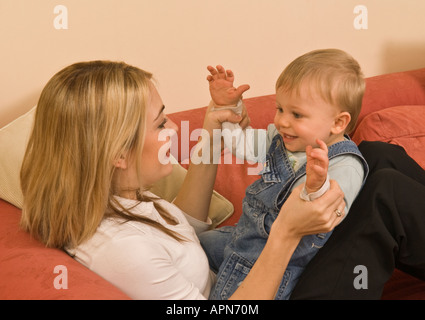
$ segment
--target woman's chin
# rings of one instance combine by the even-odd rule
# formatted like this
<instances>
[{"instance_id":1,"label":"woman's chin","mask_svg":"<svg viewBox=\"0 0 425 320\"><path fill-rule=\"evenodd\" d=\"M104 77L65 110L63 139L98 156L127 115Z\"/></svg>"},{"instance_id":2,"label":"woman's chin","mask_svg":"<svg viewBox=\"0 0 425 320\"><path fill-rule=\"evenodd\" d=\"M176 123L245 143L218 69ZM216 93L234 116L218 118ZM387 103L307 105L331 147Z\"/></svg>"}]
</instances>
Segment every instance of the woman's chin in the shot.
<instances>
[{"instance_id":1,"label":"woman's chin","mask_svg":"<svg viewBox=\"0 0 425 320\"><path fill-rule=\"evenodd\" d=\"M173 170L173 163L172 165L171 160L169 160L167 164L163 164L162 167L161 173L163 173L163 177L165 177L171 174Z\"/></svg>"}]
</instances>

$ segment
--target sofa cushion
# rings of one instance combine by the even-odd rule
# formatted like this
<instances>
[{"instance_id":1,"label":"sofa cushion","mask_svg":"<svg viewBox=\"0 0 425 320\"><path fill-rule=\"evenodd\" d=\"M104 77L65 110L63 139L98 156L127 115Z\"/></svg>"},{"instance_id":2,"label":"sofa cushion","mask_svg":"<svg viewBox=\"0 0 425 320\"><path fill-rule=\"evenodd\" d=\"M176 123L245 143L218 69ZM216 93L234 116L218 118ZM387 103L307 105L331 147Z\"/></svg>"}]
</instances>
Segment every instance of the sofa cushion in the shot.
<instances>
[{"instance_id":1,"label":"sofa cushion","mask_svg":"<svg viewBox=\"0 0 425 320\"><path fill-rule=\"evenodd\" d=\"M25 152L26 147L32 127L36 106L28 112L4 127L0 129L0 198L3 199L19 208L22 208L23 197L20 185L20 170ZM173 161L173 170L172 174L155 184L151 191L166 200L172 201L177 194L186 174L186 169L181 166L174 158ZM213 227L219 224L232 215L234 208L231 202L215 191L214 191L211 202L209 216L211 218Z\"/></svg>"},{"instance_id":2,"label":"sofa cushion","mask_svg":"<svg viewBox=\"0 0 425 320\"><path fill-rule=\"evenodd\" d=\"M400 106L392 107L375 112L368 115L360 122L352 138L358 145L362 140L377 141L382 141L402 146L411 157L420 165L425 169L425 127L424 123L425 115L425 105L410 105L406 106Z\"/></svg>"},{"instance_id":3,"label":"sofa cushion","mask_svg":"<svg viewBox=\"0 0 425 320\"><path fill-rule=\"evenodd\" d=\"M358 125L364 117L373 112L397 106L410 105L425 105L425 68L420 69L387 74L366 78L366 88L362 104L362 108L358 120Z\"/></svg>"},{"instance_id":4,"label":"sofa cushion","mask_svg":"<svg viewBox=\"0 0 425 320\"><path fill-rule=\"evenodd\" d=\"M0 199L1 222L0 227L0 299L29 299L34 300L43 299L64 299L68 300L81 299L130 299L127 295L99 276L83 266L64 252L58 249L47 248L38 241L32 239L30 235L19 228L20 209Z\"/></svg>"}]
</instances>

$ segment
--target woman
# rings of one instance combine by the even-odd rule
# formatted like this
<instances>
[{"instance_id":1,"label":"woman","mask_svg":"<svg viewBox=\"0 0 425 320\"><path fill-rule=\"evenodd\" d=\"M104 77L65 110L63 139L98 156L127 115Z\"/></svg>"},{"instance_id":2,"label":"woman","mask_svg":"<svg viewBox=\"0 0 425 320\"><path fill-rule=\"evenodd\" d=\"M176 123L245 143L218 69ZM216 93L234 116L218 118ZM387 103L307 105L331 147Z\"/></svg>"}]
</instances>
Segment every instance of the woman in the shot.
<instances>
[{"instance_id":1,"label":"woman","mask_svg":"<svg viewBox=\"0 0 425 320\"><path fill-rule=\"evenodd\" d=\"M168 141L160 141L159 134L164 129L177 130L176 125L165 116L163 103L153 83L151 74L123 63L96 61L73 64L58 73L44 87L38 103L33 131L29 141L21 172L21 182L24 198L22 226L50 247L63 248L79 261L115 285L134 299L203 299L208 297L214 277L210 272L207 259L195 234L206 230L209 226L207 215L217 169L215 164L191 164L182 187L173 204L164 201L147 191L154 182L171 173L172 164L164 165L168 153L160 152ZM285 204L271 230L269 239L257 262L232 298L239 299L273 299L289 259L303 235L331 231L343 218L335 214L336 210L342 211L345 206L342 193L336 183L332 182L330 191L316 201L304 202L297 196L291 196ZM222 121L240 122L242 126L247 126L247 119L238 116L227 110L207 112L203 128L212 135L213 129L220 129ZM204 136L199 143L212 145Z\"/></svg>"}]
</instances>

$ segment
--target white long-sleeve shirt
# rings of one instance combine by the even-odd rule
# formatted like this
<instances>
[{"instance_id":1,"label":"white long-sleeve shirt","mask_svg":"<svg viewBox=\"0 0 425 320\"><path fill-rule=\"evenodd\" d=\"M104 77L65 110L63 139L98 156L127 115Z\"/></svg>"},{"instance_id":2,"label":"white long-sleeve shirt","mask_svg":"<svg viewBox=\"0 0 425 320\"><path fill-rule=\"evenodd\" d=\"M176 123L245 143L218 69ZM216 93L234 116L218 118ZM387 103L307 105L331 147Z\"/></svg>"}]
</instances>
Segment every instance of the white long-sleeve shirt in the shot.
<instances>
[{"instance_id":1,"label":"white long-sleeve shirt","mask_svg":"<svg viewBox=\"0 0 425 320\"><path fill-rule=\"evenodd\" d=\"M147 217L160 223L172 230L185 237L187 241L179 242L154 227L139 222L131 221L123 223L118 219L108 218L103 220L93 237L74 249L68 251L78 261L116 286L133 299L171 299L175 300L186 299L207 299L215 276L210 270L207 258L199 242L196 232L202 232L209 228L209 224L195 219L185 214L173 204L161 199L160 204L179 221L178 225L168 225L155 208L152 202L141 202L117 197L117 200L134 214Z\"/></svg>"}]
</instances>

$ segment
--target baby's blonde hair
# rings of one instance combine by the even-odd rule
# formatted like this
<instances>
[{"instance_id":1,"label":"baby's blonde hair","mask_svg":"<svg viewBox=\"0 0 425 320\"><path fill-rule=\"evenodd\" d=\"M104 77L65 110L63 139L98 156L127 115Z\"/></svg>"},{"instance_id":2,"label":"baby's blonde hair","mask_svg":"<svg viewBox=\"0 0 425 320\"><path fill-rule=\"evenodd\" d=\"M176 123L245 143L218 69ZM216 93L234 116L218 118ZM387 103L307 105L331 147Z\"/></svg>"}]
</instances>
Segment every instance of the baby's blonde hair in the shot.
<instances>
[{"instance_id":1,"label":"baby's blonde hair","mask_svg":"<svg viewBox=\"0 0 425 320\"><path fill-rule=\"evenodd\" d=\"M148 72L121 62L92 61L73 64L65 68L52 77L43 89L37 105L33 129L24 158L21 171L21 183L24 199L21 226L48 246L60 248L76 246L93 235L106 213L136 220L125 208L121 208L113 196L115 192L112 182L115 168L114 161L131 152L140 155L143 149L146 117L146 108L150 95L152 75ZM154 221L138 219L163 230L173 236L173 234Z\"/></svg>"},{"instance_id":2,"label":"baby's blonde hair","mask_svg":"<svg viewBox=\"0 0 425 320\"><path fill-rule=\"evenodd\" d=\"M359 64L352 56L341 50L337 49L322 49L309 52L297 58L286 67L279 77L276 83L276 91L283 90L286 92L298 91L303 81L308 80L313 84L323 100L338 108L342 111L350 112L351 120L345 131L348 134L354 130L361 108L365 87L364 77Z\"/></svg>"}]
</instances>

